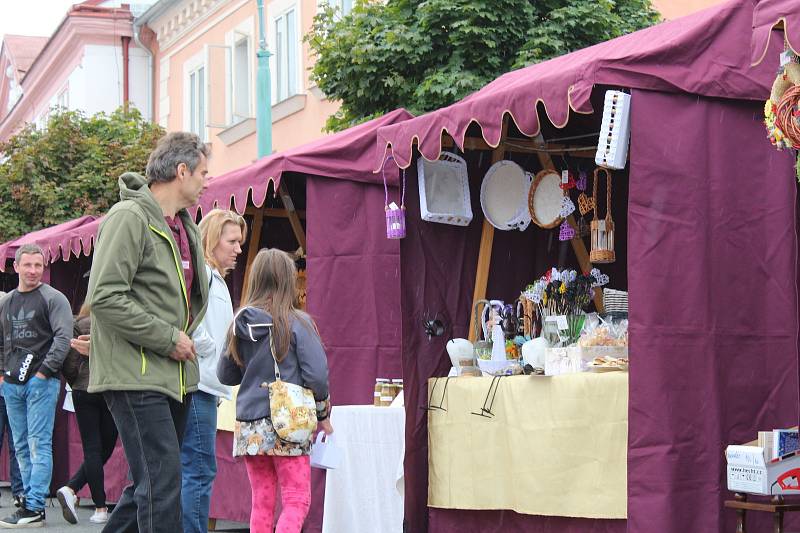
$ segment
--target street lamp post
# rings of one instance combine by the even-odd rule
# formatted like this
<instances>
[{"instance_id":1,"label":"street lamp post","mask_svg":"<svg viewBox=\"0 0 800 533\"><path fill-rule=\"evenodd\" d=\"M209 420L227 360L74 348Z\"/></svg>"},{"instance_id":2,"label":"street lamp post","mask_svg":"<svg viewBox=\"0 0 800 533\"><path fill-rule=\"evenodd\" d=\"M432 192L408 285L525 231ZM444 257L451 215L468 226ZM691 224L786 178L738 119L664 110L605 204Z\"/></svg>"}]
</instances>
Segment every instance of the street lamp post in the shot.
<instances>
[{"instance_id":1,"label":"street lamp post","mask_svg":"<svg viewBox=\"0 0 800 533\"><path fill-rule=\"evenodd\" d=\"M272 129L271 106L271 83L269 65L269 59L271 55L267 48L266 39L266 31L264 19L264 0L256 0L259 20L259 48L257 52L257 103L256 118L258 158L271 154L272 148Z\"/></svg>"}]
</instances>

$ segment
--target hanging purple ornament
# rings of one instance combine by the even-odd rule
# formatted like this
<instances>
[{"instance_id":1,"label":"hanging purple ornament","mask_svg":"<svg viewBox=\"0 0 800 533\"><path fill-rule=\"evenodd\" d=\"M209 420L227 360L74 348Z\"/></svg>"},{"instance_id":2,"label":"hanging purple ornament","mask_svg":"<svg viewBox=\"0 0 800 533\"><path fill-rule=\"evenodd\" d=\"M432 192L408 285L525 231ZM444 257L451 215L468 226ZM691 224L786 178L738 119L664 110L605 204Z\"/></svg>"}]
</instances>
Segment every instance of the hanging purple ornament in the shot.
<instances>
[{"instance_id":1,"label":"hanging purple ornament","mask_svg":"<svg viewBox=\"0 0 800 533\"><path fill-rule=\"evenodd\" d=\"M582 169L579 173L579 177L576 184L576 188L581 191L585 191L587 188L587 173L583 170Z\"/></svg>"},{"instance_id":2,"label":"hanging purple ornament","mask_svg":"<svg viewBox=\"0 0 800 533\"><path fill-rule=\"evenodd\" d=\"M559 235L559 241L568 241L574 238L576 234L575 229L571 226L567 220L564 220L560 226Z\"/></svg>"}]
</instances>

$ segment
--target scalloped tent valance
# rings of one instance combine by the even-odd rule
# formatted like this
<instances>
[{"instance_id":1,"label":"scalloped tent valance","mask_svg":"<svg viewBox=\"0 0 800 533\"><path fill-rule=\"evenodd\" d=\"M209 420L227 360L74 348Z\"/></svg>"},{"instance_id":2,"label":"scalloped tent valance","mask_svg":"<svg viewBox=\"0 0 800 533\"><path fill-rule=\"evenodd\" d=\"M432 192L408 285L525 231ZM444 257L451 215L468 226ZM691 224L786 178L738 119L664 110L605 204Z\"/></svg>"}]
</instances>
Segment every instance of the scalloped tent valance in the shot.
<instances>
[{"instance_id":1,"label":"scalloped tent valance","mask_svg":"<svg viewBox=\"0 0 800 533\"><path fill-rule=\"evenodd\" d=\"M24 244L38 244L44 252L45 265L58 260L69 261L71 256L79 257L81 253L87 256L91 254L93 244L102 218L88 215L67 222L32 232L13 240L0 245L0 272L5 272L8 261L13 260L17 249Z\"/></svg>"},{"instance_id":2,"label":"scalloped tent valance","mask_svg":"<svg viewBox=\"0 0 800 533\"><path fill-rule=\"evenodd\" d=\"M381 128L378 132L378 149L373 168L379 168L389 151L403 169L411 164L415 142L424 158L431 160L439 157L442 133L447 132L463 150L467 128L474 122L479 124L485 141L494 148L500 142L502 118L507 113L521 132L532 137L540 131L537 103L541 102L550 121L557 127L565 127L571 113L593 113L590 101L592 89L597 85L694 94L710 97L753 100L760 100L768 97L778 59L752 66L745 36L751 34L754 17L754 0L731 0L730 2L506 74L455 104L397 124ZM791 0L765 0L761 3L780 3L788 11ZM777 43L770 46L778 52Z\"/></svg>"},{"instance_id":3,"label":"scalloped tent valance","mask_svg":"<svg viewBox=\"0 0 800 533\"><path fill-rule=\"evenodd\" d=\"M270 181L274 182L276 191L283 172L293 172L361 182L383 183L380 177L372 174L372 162L375 158L374 145L377 129L406 120L413 116L404 109L398 109L380 117L340 132L294 148L267 156L251 164L212 179L198 204L191 209L195 217L199 209L203 214L216 207L227 208L232 202L235 210L241 214L246 208L249 194L257 207L263 205ZM391 181L397 183L396 166Z\"/></svg>"},{"instance_id":4,"label":"scalloped tent valance","mask_svg":"<svg viewBox=\"0 0 800 533\"><path fill-rule=\"evenodd\" d=\"M244 213L249 194L257 206L263 205L270 180L277 188L283 172L295 172L360 182L382 183L382 178L371 172L377 128L409 119L412 115L403 109L398 109L376 119L346 130L288 150L268 156L249 165L212 179L200 202L188 210L196 217L198 210L205 214L216 206L226 207L232 203L239 213ZM68 261L71 256L90 255L102 217L86 216L30 233L0 245L0 272L5 272L7 260L12 259L18 247L26 243L35 243L41 246L45 254L45 264L60 260ZM397 168L390 165L391 175L387 175L391 184L397 184Z\"/></svg>"},{"instance_id":5,"label":"scalloped tent valance","mask_svg":"<svg viewBox=\"0 0 800 533\"><path fill-rule=\"evenodd\" d=\"M783 37L789 47L797 54L800 49L800 7L796 1L788 0L759 0L753 11L751 45L751 64L755 66L761 63L767 54L773 32L776 26L783 25Z\"/></svg>"}]
</instances>

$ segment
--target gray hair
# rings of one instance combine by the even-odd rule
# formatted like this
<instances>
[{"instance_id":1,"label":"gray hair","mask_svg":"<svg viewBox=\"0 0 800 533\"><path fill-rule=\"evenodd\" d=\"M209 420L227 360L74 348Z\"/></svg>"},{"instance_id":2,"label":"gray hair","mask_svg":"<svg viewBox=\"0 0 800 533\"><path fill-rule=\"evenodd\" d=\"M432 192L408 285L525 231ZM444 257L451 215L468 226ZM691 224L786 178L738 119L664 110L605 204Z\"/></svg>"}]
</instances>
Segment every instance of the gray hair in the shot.
<instances>
[{"instance_id":1,"label":"gray hair","mask_svg":"<svg viewBox=\"0 0 800 533\"><path fill-rule=\"evenodd\" d=\"M150 155L146 169L148 184L157 183L169 183L176 178L178 165L182 163L186 164L190 172L194 172L201 160L201 155L209 157L209 149L196 134L187 132L174 132L166 135L159 140L156 147Z\"/></svg>"},{"instance_id":2,"label":"gray hair","mask_svg":"<svg viewBox=\"0 0 800 533\"><path fill-rule=\"evenodd\" d=\"M32 243L24 244L17 249L15 255L15 262L19 263L23 254L41 254L44 258L44 254L42 249L39 245Z\"/></svg>"}]
</instances>

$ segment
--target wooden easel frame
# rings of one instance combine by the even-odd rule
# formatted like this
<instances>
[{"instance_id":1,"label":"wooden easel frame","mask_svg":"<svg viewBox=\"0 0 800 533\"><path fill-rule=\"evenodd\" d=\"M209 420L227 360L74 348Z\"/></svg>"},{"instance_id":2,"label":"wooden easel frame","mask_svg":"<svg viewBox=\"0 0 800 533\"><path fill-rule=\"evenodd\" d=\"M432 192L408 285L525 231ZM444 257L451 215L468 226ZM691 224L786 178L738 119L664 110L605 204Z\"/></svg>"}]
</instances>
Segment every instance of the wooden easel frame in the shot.
<instances>
[{"instance_id":1,"label":"wooden easel frame","mask_svg":"<svg viewBox=\"0 0 800 533\"><path fill-rule=\"evenodd\" d=\"M548 152L541 150L546 146L543 138L540 133L530 141L526 142L514 141L515 147L511 149L507 146L508 118L507 114L503 116L500 141L496 148L492 148L482 140L469 138L465 142L465 148L484 149L492 149L491 165L504 159L507 151L515 151L532 152L536 154L543 169L557 170ZM476 274L471 311L478 300L485 300L491 263L494 233L495 229L484 217L478 257ZM589 272L592 268L586 246L581 236L570 240L571 245L582 271ZM473 342L477 340L475 336L475 315L470 311L469 340ZM602 296L600 291L595 291L594 302L599 313L604 311ZM570 215L566 218L570 225L577 230L577 225L574 216ZM525 146L526 150L520 147Z\"/></svg>"},{"instance_id":2,"label":"wooden easel frame","mask_svg":"<svg viewBox=\"0 0 800 533\"><path fill-rule=\"evenodd\" d=\"M242 301L248 292L248 279L253 261L260 249L261 234L265 217L288 218L294 235L302 251L306 251L306 236L301 220L306 218L306 211L296 209L284 181L280 180L276 191L283 204L284 208L270 208L250 206L246 207L245 214L253 216L248 243L248 248L244 278L241 296Z\"/></svg>"}]
</instances>

